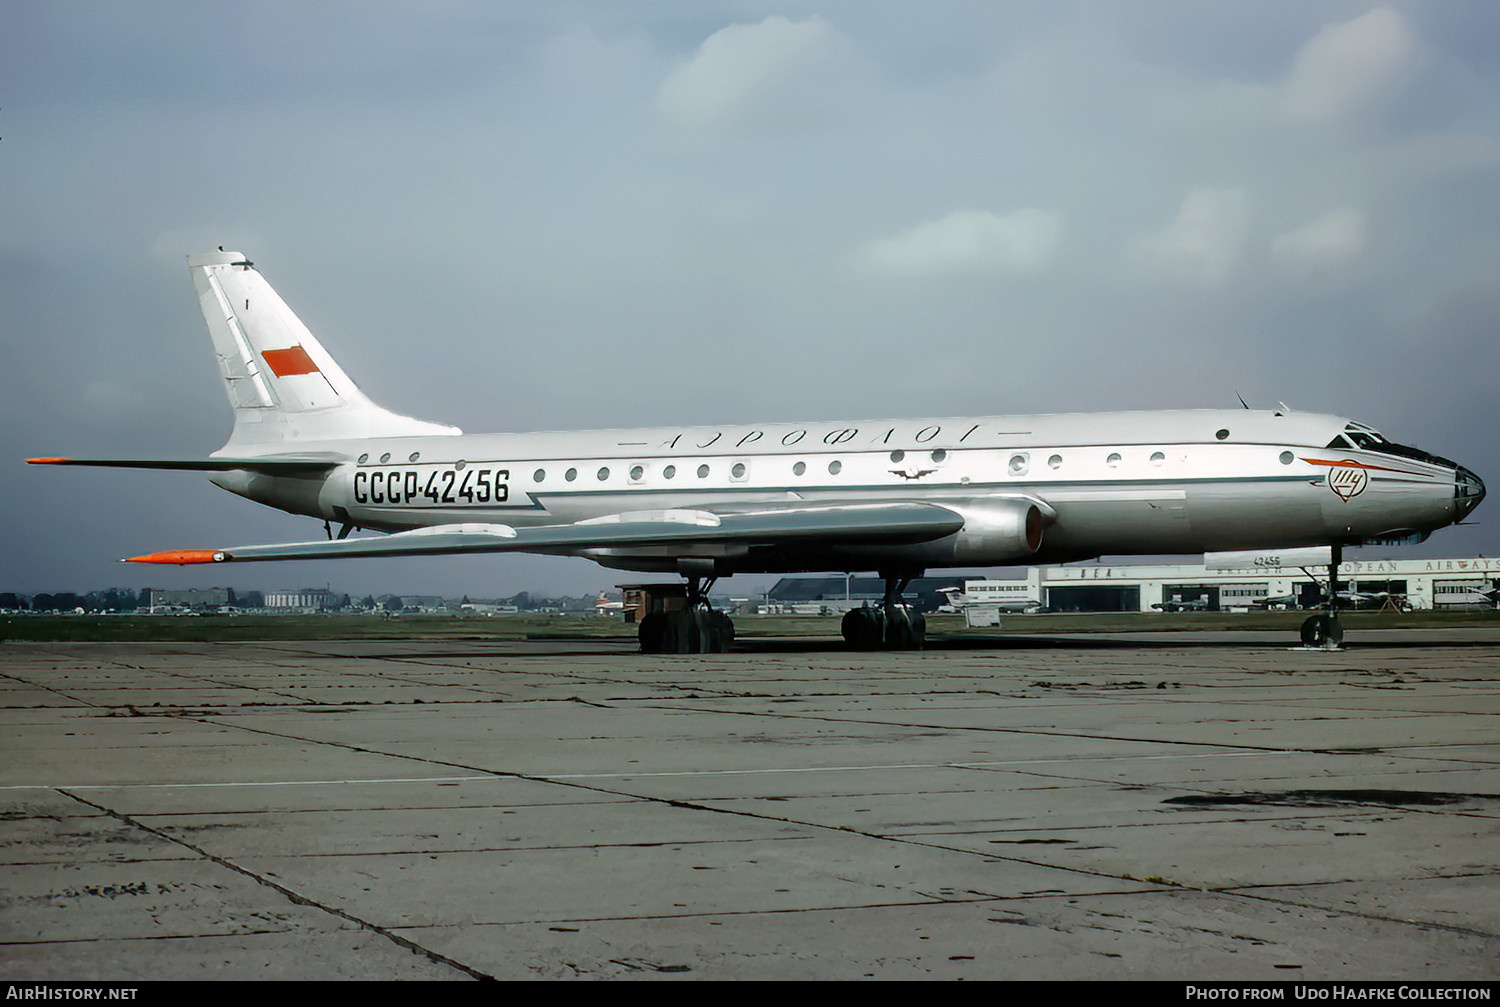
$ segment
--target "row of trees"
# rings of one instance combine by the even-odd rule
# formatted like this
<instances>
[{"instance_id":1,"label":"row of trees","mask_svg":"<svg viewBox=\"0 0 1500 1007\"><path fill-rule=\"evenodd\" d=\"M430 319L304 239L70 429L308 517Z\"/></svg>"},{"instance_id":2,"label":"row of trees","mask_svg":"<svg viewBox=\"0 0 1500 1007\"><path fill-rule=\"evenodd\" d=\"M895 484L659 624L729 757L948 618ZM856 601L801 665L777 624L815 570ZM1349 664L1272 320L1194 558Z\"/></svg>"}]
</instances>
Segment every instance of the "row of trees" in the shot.
<instances>
[{"instance_id":1,"label":"row of trees","mask_svg":"<svg viewBox=\"0 0 1500 1007\"><path fill-rule=\"evenodd\" d=\"M13 592L0 592L0 610L44 612L74 612L81 609L89 613L128 612L146 609L151 606L151 589L143 589L138 593L131 589L112 588L81 594L72 592L40 593L29 596ZM231 594L233 606L244 608L257 608L263 606L263 597L260 591ZM206 604L194 607L207 608Z\"/></svg>"},{"instance_id":2,"label":"row of trees","mask_svg":"<svg viewBox=\"0 0 1500 1007\"><path fill-rule=\"evenodd\" d=\"M141 598L134 590L112 588L107 590L79 594L71 592L51 593L40 593L29 597L11 592L0 592L0 609L45 612L53 611L70 612L81 608L88 612L132 611L141 606Z\"/></svg>"},{"instance_id":3,"label":"row of trees","mask_svg":"<svg viewBox=\"0 0 1500 1007\"><path fill-rule=\"evenodd\" d=\"M139 592L126 588L111 588L106 590L83 593L65 592L28 595L12 592L0 592L0 610L44 612L73 612L80 609L90 613L125 612L150 608L150 589L143 589ZM385 595L378 599L368 595L356 602L344 594L341 598L331 599L330 610L340 610L357 606L365 610L402 611L401 596ZM498 604L515 606L519 611L526 611L557 606L572 599L533 598L527 591L508 598L497 599ZM263 606L263 593L256 591L233 593L233 604L240 608L258 608ZM469 603L469 598L465 596L462 603Z\"/></svg>"}]
</instances>

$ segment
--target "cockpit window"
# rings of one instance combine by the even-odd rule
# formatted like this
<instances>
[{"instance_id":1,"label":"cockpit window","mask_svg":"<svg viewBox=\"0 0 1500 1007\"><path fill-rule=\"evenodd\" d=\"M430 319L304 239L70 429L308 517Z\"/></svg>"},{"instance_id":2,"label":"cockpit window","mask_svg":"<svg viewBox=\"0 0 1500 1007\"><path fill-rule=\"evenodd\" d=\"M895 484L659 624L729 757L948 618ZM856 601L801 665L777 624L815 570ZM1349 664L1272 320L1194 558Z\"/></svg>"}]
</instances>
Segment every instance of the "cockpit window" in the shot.
<instances>
[{"instance_id":1,"label":"cockpit window","mask_svg":"<svg viewBox=\"0 0 1500 1007\"><path fill-rule=\"evenodd\" d=\"M1360 449L1442 466L1456 467L1456 463L1413 447L1399 444L1387 440L1377 431L1363 424L1351 423L1346 426L1344 433L1334 438L1327 447L1331 449L1348 449L1355 446Z\"/></svg>"},{"instance_id":2,"label":"cockpit window","mask_svg":"<svg viewBox=\"0 0 1500 1007\"><path fill-rule=\"evenodd\" d=\"M1372 449L1386 454L1455 469L1458 467L1456 463L1448 459L1427 452L1420 449L1387 441L1382 441L1378 448Z\"/></svg>"},{"instance_id":3,"label":"cockpit window","mask_svg":"<svg viewBox=\"0 0 1500 1007\"><path fill-rule=\"evenodd\" d=\"M1345 427L1343 432L1337 436L1326 446L1330 449L1345 449L1356 448L1364 450L1379 451L1388 443L1377 431L1365 425L1351 422Z\"/></svg>"}]
</instances>

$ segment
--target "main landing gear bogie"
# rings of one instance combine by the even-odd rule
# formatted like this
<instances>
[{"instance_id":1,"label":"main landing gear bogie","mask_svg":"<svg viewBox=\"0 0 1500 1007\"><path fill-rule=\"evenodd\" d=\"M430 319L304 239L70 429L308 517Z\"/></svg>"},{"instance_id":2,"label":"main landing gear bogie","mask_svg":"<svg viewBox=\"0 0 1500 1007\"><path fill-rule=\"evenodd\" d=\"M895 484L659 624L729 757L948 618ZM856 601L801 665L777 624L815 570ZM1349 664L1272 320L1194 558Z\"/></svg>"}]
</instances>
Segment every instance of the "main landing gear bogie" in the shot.
<instances>
[{"instance_id":1,"label":"main landing gear bogie","mask_svg":"<svg viewBox=\"0 0 1500 1007\"><path fill-rule=\"evenodd\" d=\"M657 612L645 616L639 624L638 637L642 653L723 653L729 651L734 639L734 624L727 615L704 604L669 612Z\"/></svg>"},{"instance_id":2,"label":"main landing gear bogie","mask_svg":"<svg viewBox=\"0 0 1500 1007\"><path fill-rule=\"evenodd\" d=\"M697 576L688 578L686 599L684 607L648 613L640 622L637 635L642 653L698 654L727 652L733 644L735 633L732 620L725 614L711 607L705 594L713 581L706 585Z\"/></svg>"},{"instance_id":3,"label":"main landing gear bogie","mask_svg":"<svg viewBox=\"0 0 1500 1007\"><path fill-rule=\"evenodd\" d=\"M852 649L861 651L922 649L925 644L926 617L902 601L902 594L914 577L881 572L886 589L880 606L868 606L848 611L842 620L841 631L846 644Z\"/></svg>"},{"instance_id":4,"label":"main landing gear bogie","mask_svg":"<svg viewBox=\"0 0 1500 1007\"><path fill-rule=\"evenodd\" d=\"M901 604L890 609L867 607L847 611L842 622L842 635L851 649L866 651L922 649L925 642L925 615Z\"/></svg>"}]
</instances>

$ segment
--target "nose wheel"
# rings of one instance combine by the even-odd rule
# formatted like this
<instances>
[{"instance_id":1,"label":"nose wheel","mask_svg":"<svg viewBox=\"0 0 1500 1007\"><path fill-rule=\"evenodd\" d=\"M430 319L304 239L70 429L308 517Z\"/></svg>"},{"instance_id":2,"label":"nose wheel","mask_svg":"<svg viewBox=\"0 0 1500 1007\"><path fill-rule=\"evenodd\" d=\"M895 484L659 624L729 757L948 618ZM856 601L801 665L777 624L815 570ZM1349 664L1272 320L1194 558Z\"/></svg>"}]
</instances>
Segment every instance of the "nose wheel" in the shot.
<instances>
[{"instance_id":1,"label":"nose wheel","mask_svg":"<svg viewBox=\"0 0 1500 1007\"><path fill-rule=\"evenodd\" d=\"M1301 639L1304 647L1328 650L1340 650L1344 633L1341 623L1334 614L1322 614L1312 616L1305 620L1301 627Z\"/></svg>"},{"instance_id":2,"label":"nose wheel","mask_svg":"<svg viewBox=\"0 0 1500 1007\"><path fill-rule=\"evenodd\" d=\"M1342 546L1336 543L1331 546L1331 557L1326 594L1326 612L1311 616L1303 622L1300 631L1301 640L1304 648L1337 651L1342 649L1344 630L1338 618L1338 569L1341 562Z\"/></svg>"}]
</instances>

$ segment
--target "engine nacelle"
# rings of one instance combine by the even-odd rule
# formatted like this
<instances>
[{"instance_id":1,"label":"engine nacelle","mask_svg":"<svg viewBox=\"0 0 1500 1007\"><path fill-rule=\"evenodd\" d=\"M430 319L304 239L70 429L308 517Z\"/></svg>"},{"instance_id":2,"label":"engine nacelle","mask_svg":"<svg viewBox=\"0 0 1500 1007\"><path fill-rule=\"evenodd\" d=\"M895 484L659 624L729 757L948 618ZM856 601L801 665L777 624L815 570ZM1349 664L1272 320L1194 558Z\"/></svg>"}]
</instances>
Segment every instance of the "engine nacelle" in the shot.
<instances>
[{"instance_id":1,"label":"engine nacelle","mask_svg":"<svg viewBox=\"0 0 1500 1007\"><path fill-rule=\"evenodd\" d=\"M949 507L964 516L964 527L952 537L952 554L950 562L963 565L1000 565L1030 558L1040 549L1043 538L1044 515L1040 507L1032 501L1021 499L1007 499L990 502L978 502ZM932 545L946 545L947 540Z\"/></svg>"},{"instance_id":2,"label":"engine nacelle","mask_svg":"<svg viewBox=\"0 0 1500 1007\"><path fill-rule=\"evenodd\" d=\"M842 550L856 566L907 565L924 568L960 566L1000 566L1026 561L1038 552L1042 544L1044 525L1054 517L1045 504L1022 498L944 502L940 505L964 517L964 526L960 531L931 542L906 546L870 547Z\"/></svg>"}]
</instances>

